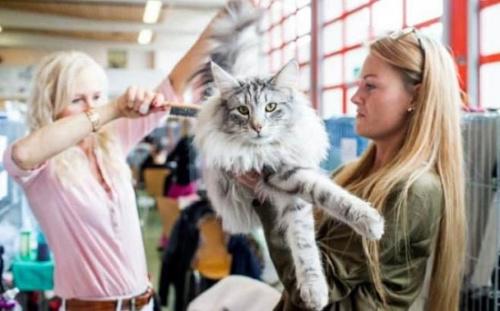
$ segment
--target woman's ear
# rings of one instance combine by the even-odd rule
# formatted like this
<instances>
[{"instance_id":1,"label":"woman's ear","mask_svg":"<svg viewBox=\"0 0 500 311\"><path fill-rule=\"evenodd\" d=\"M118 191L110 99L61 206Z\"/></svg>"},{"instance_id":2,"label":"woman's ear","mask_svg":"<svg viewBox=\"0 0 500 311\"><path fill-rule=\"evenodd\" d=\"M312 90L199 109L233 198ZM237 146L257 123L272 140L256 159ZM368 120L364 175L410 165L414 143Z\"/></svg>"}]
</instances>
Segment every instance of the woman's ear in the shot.
<instances>
[{"instance_id":1,"label":"woman's ear","mask_svg":"<svg viewBox=\"0 0 500 311\"><path fill-rule=\"evenodd\" d=\"M420 89L421 87L421 83L417 84L413 86L412 95L412 103L416 102L419 96Z\"/></svg>"}]
</instances>

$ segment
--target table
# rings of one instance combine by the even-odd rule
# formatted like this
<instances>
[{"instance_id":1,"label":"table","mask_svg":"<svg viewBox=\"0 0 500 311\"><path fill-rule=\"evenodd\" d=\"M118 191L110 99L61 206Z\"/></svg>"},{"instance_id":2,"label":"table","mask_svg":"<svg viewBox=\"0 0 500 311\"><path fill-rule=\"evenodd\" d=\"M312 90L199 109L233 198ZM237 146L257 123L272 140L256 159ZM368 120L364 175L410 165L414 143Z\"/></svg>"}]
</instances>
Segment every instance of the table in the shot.
<instances>
[{"instance_id":1,"label":"table","mask_svg":"<svg viewBox=\"0 0 500 311\"><path fill-rule=\"evenodd\" d=\"M39 291L52 290L54 287L53 275L54 267L54 263L52 259L48 261L43 261L23 260L18 257L13 261L12 266L13 278L15 286L22 291Z\"/></svg>"}]
</instances>

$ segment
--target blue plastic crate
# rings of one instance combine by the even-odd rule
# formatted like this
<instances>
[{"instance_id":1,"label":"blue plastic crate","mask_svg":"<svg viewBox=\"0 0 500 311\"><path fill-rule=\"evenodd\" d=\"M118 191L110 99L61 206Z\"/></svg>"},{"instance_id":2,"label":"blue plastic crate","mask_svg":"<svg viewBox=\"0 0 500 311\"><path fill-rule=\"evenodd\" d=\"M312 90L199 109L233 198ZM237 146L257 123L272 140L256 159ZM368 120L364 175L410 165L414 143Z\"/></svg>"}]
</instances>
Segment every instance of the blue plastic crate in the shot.
<instances>
[{"instance_id":1,"label":"blue plastic crate","mask_svg":"<svg viewBox=\"0 0 500 311\"><path fill-rule=\"evenodd\" d=\"M332 171L347 160L351 159L353 156L358 157L365 151L369 143L369 140L356 134L355 129L355 117L334 117L323 121L328 133L330 144L329 152L327 157L321 164L322 168L327 171Z\"/></svg>"},{"instance_id":2,"label":"blue plastic crate","mask_svg":"<svg viewBox=\"0 0 500 311\"><path fill-rule=\"evenodd\" d=\"M48 261L43 261L21 260L20 258L16 258L12 265L13 278L15 286L22 291L33 291L52 290L54 287L54 281L53 277L54 273L54 262L52 259ZM34 253L32 257L36 256Z\"/></svg>"}]
</instances>

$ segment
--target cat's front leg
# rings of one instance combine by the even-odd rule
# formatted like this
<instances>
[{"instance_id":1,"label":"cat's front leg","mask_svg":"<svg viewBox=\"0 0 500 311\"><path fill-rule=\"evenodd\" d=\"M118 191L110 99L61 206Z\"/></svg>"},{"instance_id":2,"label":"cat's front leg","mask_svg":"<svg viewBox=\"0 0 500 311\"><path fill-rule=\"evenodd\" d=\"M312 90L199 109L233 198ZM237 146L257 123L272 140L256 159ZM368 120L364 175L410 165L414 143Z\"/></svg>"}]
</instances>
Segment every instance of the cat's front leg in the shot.
<instances>
[{"instance_id":1,"label":"cat's front leg","mask_svg":"<svg viewBox=\"0 0 500 311\"><path fill-rule=\"evenodd\" d=\"M315 237L314 221L312 211L312 205L300 199L293 199L283 204L281 209L280 226L285 231L286 239L291 251L295 267L297 284L301 298L308 308L315 310L321 310L328 304L329 298L329 290L327 282L325 278Z\"/></svg>"},{"instance_id":2,"label":"cat's front leg","mask_svg":"<svg viewBox=\"0 0 500 311\"><path fill-rule=\"evenodd\" d=\"M205 168L204 173L204 177L208 196L212 206L216 213L221 217L224 230L231 233L246 233L250 232L254 229L260 227L260 221L251 204L254 195L237 182L232 175L221 170Z\"/></svg>"},{"instance_id":3,"label":"cat's front leg","mask_svg":"<svg viewBox=\"0 0 500 311\"><path fill-rule=\"evenodd\" d=\"M341 187L337 185L329 178L320 172L312 168L292 167L283 166L278 172L269 171L264 176L265 184L272 188L277 192L281 192L290 195L298 195L305 200L314 204L322 208L335 218L340 220L352 227L357 232L361 235L371 240L377 240L381 238L384 232L384 220L380 213L367 202L351 194Z\"/></svg>"}]
</instances>

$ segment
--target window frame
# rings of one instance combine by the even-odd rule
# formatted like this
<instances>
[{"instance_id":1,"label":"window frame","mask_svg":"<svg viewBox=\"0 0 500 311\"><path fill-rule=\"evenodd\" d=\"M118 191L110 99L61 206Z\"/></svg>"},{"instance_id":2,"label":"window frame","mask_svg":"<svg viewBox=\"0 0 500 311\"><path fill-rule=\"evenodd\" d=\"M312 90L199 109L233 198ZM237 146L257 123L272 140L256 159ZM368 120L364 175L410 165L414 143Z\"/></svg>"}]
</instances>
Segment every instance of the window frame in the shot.
<instances>
[{"instance_id":1,"label":"window frame","mask_svg":"<svg viewBox=\"0 0 500 311\"><path fill-rule=\"evenodd\" d=\"M310 0L310 2L297 8L294 12L284 14L284 6L281 7L281 19L277 22L270 21L268 28L260 31L264 35L269 36L270 49L264 52L269 58L269 65L271 69L276 70L278 65L273 62L272 52L280 51L280 61L282 66L285 55L284 48L295 41L295 58L298 56L298 42L302 37L310 36L310 55L309 60L300 62L300 69L308 65L310 74L309 80L310 84L309 93L313 107L323 113L323 99L324 93L333 90L340 90L342 94L341 111L342 115L347 114L350 98L348 99L349 89L356 86L356 81L346 81L346 55L352 51L363 47L366 42L375 38L373 26L374 19L373 6L381 0L368 0L364 3L346 10L346 4L348 0L334 0L343 2L338 16L322 20L325 13L325 0ZM469 60L468 49L468 23L470 22L467 17L469 13L468 0L443 0L443 12L441 16L426 18L415 24L408 24L408 0L400 0L402 4L402 28L411 26L419 29L431 26L439 23L443 23L443 41L451 47L458 69L462 89L467 90L467 71ZM368 9L368 39L347 46L345 41L346 31L346 19L364 9ZM285 42L283 26L286 19L293 15L297 15L298 11L310 6L311 16L311 32L303 35L297 35L293 38ZM341 82L334 84L323 84L324 60L336 56L341 56ZM324 28L335 23L340 23L342 37L340 48L327 52L323 51ZM480 65L500 61L500 52L490 55L480 55L477 71L472 72L478 77L476 81L479 85L479 79ZM279 25L281 29L281 44L273 48L272 35L272 30ZM500 0L480 0L482 8L497 4ZM268 5L262 8L269 11L274 3L281 0L268 0Z\"/></svg>"},{"instance_id":2,"label":"window frame","mask_svg":"<svg viewBox=\"0 0 500 311\"><path fill-rule=\"evenodd\" d=\"M321 23L321 38L325 28L335 23L342 23L341 26L342 39L341 48L336 50L320 54L319 59L320 63L317 65L322 66L324 61L332 57L341 56L341 68L342 82L334 85L324 84L320 86L321 95L319 97L322 102L324 92L335 90L341 90L342 94L342 115L346 115L348 113L347 109L349 100L348 96L350 88L355 87L356 83L355 81L346 81L345 73L346 67L346 62L345 58L348 53L363 47L366 41L374 39L375 35L373 31L373 19L374 21L373 6L381 0L369 0L365 3L348 10L346 10L346 0L342 0L342 8L341 13L339 16L326 20ZM368 32L368 38L361 42L358 42L350 45L346 45L345 38L347 32L346 25L346 20L348 17L360 12L365 9L369 9ZM418 28L428 27L440 22L442 18L441 16L424 20L416 24L409 25L407 16L408 12L407 7L407 0L402 0L402 28L410 26ZM320 102L322 106L324 103Z\"/></svg>"},{"instance_id":3,"label":"window frame","mask_svg":"<svg viewBox=\"0 0 500 311\"><path fill-rule=\"evenodd\" d=\"M304 38L306 38L312 34L312 30L302 34L298 34L297 28L295 28L295 34L290 40L285 40L284 24L289 19L293 17L297 18L299 12L311 7L314 0L311 0L309 3L298 6L291 12L285 14L285 7L281 5L281 18L277 21L273 21L270 18L270 22L266 29L262 29L258 32L269 37L269 50L263 51L265 56L267 54L269 68L273 71L275 71L285 64L284 60L286 55L285 49L290 45L294 44L295 55L295 59L299 60L299 46L298 42ZM306 66L311 66L311 48L312 46L310 42L309 56L307 60L299 61L299 67L301 74ZM280 40L281 44L274 46L273 36L272 32L276 27L280 27ZM262 7L267 11L267 14L272 14L271 10L274 3L281 1L279 0L270 0L267 6ZM280 52L279 60L280 58L279 64L275 64L273 53ZM311 83L309 83L309 90L303 90L307 93L310 93ZM311 26L313 23L311 17ZM309 68L309 72L311 72L311 68Z\"/></svg>"},{"instance_id":4,"label":"window frame","mask_svg":"<svg viewBox=\"0 0 500 311\"><path fill-rule=\"evenodd\" d=\"M494 63L500 63L500 50L489 54L481 54L481 42L482 30L480 26L481 24L479 21L478 26L478 38L479 36L478 45L478 51L479 57L478 55L477 77L478 91L477 106L481 108L483 104L480 99L481 99L481 81L480 79L482 66ZM486 9L496 5L500 5L500 0L480 0L479 4L479 8L477 12L478 16L478 20L480 20L482 11Z\"/></svg>"}]
</instances>

